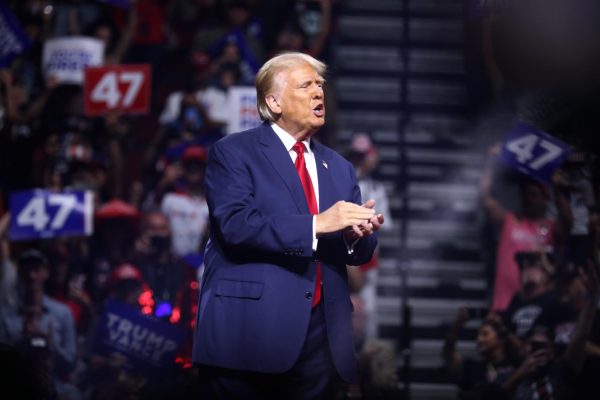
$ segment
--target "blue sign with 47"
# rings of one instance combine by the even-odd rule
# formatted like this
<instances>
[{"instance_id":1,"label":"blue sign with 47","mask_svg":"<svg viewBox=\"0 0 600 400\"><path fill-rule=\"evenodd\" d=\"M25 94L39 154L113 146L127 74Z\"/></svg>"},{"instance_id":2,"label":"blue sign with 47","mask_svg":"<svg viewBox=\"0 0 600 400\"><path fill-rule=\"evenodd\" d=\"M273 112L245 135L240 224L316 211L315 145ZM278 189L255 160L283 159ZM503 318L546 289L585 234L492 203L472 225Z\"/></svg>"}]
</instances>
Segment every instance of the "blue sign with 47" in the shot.
<instances>
[{"instance_id":1,"label":"blue sign with 47","mask_svg":"<svg viewBox=\"0 0 600 400\"><path fill-rule=\"evenodd\" d=\"M502 149L501 160L506 164L534 178L545 182L550 183L553 173L565 160L571 149L569 145L550 135L530 125L520 121L505 137Z\"/></svg>"},{"instance_id":2,"label":"blue sign with 47","mask_svg":"<svg viewBox=\"0 0 600 400\"><path fill-rule=\"evenodd\" d=\"M10 233L10 239L15 241L48 238L59 236L74 236L91 235L93 231L93 193L89 191L55 192L40 189L11 193L10 200L11 220Z\"/></svg>"}]
</instances>

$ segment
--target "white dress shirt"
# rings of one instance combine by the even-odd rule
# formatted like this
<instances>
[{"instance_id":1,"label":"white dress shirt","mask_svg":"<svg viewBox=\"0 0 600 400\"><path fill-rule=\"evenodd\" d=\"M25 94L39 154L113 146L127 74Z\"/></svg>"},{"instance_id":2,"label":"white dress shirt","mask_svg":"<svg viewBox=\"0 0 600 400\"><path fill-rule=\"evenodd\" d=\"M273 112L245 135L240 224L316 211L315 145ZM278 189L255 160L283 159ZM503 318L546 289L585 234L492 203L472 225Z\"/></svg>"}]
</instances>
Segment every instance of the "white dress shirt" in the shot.
<instances>
[{"instance_id":1,"label":"white dress shirt","mask_svg":"<svg viewBox=\"0 0 600 400\"><path fill-rule=\"evenodd\" d=\"M305 158L305 163L311 179L317 203L317 208L320 213L319 200L319 194L318 177L315 157L310 147L310 138L309 138L301 142L304 144L307 151L304 156ZM298 154L293 150L296 140L287 132L275 123L271 122L271 126L284 145L294 164ZM313 239L312 251L316 251L318 243L318 240L316 236L316 216L313 216L313 223L312 227ZM354 247L360 238L356 238L351 244L347 242L345 235L342 235L349 255L354 252Z\"/></svg>"},{"instance_id":2,"label":"white dress shirt","mask_svg":"<svg viewBox=\"0 0 600 400\"><path fill-rule=\"evenodd\" d=\"M319 194L318 177L315 157L310 147L310 137L302 142L307 150L304 155L306 166L311 180L317 203L317 208L319 211ZM291 135L275 123L271 122L271 127L283 143L294 164L298 154L292 149L296 142L296 140ZM318 242L316 235L316 216L313 216L312 233L313 231L313 250L316 251Z\"/></svg>"}]
</instances>

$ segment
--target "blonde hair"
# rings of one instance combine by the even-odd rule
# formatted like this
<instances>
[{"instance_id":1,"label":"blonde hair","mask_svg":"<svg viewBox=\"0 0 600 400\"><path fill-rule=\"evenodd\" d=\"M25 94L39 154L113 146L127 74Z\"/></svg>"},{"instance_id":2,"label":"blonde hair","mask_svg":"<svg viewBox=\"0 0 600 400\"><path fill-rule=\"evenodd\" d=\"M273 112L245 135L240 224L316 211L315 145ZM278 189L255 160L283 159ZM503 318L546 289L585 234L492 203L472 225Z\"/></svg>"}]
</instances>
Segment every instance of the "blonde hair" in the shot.
<instances>
[{"instance_id":1,"label":"blonde hair","mask_svg":"<svg viewBox=\"0 0 600 400\"><path fill-rule=\"evenodd\" d=\"M307 64L311 66L320 76L324 77L327 69L327 65L307 54L298 52L288 52L277 55L265 62L256 75L255 83L257 94L257 106L260 117L264 120L276 121L279 116L271 111L266 102L266 97L273 92L276 85L276 78L278 74L284 70L297 66Z\"/></svg>"}]
</instances>

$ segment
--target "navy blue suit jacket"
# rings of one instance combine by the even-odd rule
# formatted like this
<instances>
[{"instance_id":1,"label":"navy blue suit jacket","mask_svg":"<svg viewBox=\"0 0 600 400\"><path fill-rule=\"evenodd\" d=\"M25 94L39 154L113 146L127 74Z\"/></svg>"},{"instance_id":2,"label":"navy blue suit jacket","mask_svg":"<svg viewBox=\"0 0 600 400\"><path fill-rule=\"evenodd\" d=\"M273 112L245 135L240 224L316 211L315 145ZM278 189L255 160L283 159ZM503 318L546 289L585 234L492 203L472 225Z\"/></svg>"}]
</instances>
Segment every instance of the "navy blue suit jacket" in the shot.
<instances>
[{"instance_id":1,"label":"navy blue suit jacket","mask_svg":"<svg viewBox=\"0 0 600 400\"><path fill-rule=\"evenodd\" d=\"M212 234L205 250L205 270L201 287L193 354L194 363L234 369L270 373L280 373L289 370L298 359L307 331L311 310L311 295L315 287L316 259L320 260L322 267L323 297L329 343L333 361L340 376L349 383L358 380L352 335L351 313L352 309L347 282L346 264L358 265L370 260L377 243L374 235L359 240L352 255L348 254L341 232L320 236L315 254L312 248L312 220L299 177L288 152L267 122L259 127L225 137L210 149L205 180ZM312 140L310 144L316 159L319 190L319 210L324 211L340 200L361 204L361 197L352 165L334 151Z\"/></svg>"}]
</instances>

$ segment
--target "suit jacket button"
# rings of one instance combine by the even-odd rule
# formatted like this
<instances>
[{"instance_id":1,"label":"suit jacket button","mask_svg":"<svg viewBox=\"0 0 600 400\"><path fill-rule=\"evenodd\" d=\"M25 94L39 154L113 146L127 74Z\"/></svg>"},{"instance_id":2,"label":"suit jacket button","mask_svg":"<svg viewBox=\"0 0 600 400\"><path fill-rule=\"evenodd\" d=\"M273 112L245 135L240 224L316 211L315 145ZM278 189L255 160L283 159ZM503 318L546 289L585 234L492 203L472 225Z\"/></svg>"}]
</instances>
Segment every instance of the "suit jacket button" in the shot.
<instances>
[{"instance_id":1,"label":"suit jacket button","mask_svg":"<svg viewBox=\"0 0 600 400\"><path fill-rule=\"evenodd\" d=\"M312 293L310 291L306 291L305 294L305 298L308 299L312 299Z\"/></svg>"}]
</instances>

